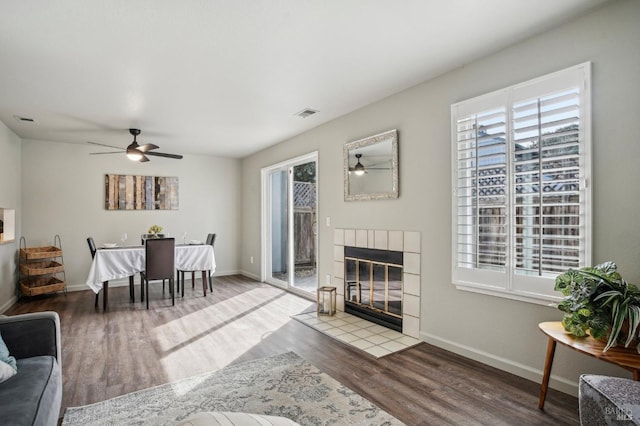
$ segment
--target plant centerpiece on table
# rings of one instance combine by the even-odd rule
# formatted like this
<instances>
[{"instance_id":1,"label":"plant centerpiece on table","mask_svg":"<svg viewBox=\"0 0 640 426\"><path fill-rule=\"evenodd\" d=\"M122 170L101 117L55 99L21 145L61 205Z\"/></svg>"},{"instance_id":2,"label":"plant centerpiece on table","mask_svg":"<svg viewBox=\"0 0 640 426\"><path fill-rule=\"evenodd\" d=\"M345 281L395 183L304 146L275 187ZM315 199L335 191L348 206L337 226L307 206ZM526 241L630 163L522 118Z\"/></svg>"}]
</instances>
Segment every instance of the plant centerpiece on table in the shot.
<instances>
[{"instance_id":1,"label":"plant centerpiece on table","mask_svg":"<svg viewBox=\"0 0 640 426\"><path fill-rule=\"evenodd\" d=\"M558 308L565 313L562 322L565 330L574 335L580 337L590 334L595 339L606 339L607 343L603 352L620 343L626 347L638 340L640 324L640 292L636 286L625 281L617 271L617 265L610 261L595 266L582 268L578 270L571 269L557 276L555 283L555 290L560 291L565 297L563 301L558 304ZM636 348L640 353L640 344Z\"/></svg>"},{"instance_id":2,"label":"plant centerpiece on table","mask_svg":"<svg viewBox=\"0 0 640 426\"><path fill-rule=\"evenodd\" d=\"M163 228L161 226L157 225L152 225L149 229L147 233L155 236L155 237L162 232Z\"/></svg>"}]
</instances>

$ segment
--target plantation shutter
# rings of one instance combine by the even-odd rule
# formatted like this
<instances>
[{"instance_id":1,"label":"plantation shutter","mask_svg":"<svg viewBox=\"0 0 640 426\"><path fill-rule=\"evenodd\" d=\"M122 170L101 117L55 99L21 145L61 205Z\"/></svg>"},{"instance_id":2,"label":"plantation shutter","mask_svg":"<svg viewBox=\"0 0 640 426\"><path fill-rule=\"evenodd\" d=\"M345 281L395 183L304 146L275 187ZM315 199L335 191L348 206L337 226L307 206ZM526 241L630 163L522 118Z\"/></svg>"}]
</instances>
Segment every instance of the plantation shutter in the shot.
<instances>
[{"instance_id":1,"label":"plantation shutter","mask_svg":"<svg viewBox=\"0 0 640 426\"><path fill-rule=\"evenodd\" d=\"M578 87L541 97L515 103L513 107L512 123L513 131L512 145L515 183L515 268L517 274L542 276L562 272L569 268L577 268L580 264L580 246L581 230L580 224L580 95Z\"/></svg>"},{"instance_id":2,"label":"plantation shutter","mask_svg":"<svg viewBox=\"0 0 640 426\"><path fill-rule=\"evenodd\" d=\"M458 229L457 254L458 266L468 268L491 269L501 271L505 271L507 251L507 211L506 170L507 166L506 147L506 111L502 108L463 117L457 121L458 167L457 185L458 197Z\"/></svg>"},{"instance_id":3,"label":"plantation shutter","mask_svg":"<svg viewBox=\"0 0 640 426\"><path fill-rule=\"evenodd\" d=\"M578 268L590 262L590 190L586 187L590 174L589 64L587 63L505 89L452 105L452 139L453 185L452 270L453 282L460 288L526 300L530 298L538 302L559 296L553 290L553 282L557 274L570 268Z\"/></svg>"}]
</instances>

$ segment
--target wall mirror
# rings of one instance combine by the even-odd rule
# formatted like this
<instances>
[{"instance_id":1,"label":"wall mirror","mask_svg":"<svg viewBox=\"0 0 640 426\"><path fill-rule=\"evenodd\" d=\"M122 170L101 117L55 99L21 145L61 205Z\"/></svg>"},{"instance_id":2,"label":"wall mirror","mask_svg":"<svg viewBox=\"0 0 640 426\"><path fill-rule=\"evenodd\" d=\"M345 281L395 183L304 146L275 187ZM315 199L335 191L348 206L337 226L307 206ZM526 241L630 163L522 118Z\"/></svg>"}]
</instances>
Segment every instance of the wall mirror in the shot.
<instances>
[{"instance_id":1,"label":"wall mirror","mask_svg":"<svg viewBox=\"0 0 640 426\"><path fill-rule=\"evenodd\" d=\"M345 144L343 149L344 165L344 197L345 201L398 198L398 144L397 129L389 131Z\"/></svg>"},{"instance_id":2,"label":"wall mirror","mask_svg":"<svg viewBox=\"0 0 640 426\"><path fill-rule=\"evenodd\" d=\"M0 244L12 242L15 240L15 209L0 208Z\"/></svg>"}]
</instances>

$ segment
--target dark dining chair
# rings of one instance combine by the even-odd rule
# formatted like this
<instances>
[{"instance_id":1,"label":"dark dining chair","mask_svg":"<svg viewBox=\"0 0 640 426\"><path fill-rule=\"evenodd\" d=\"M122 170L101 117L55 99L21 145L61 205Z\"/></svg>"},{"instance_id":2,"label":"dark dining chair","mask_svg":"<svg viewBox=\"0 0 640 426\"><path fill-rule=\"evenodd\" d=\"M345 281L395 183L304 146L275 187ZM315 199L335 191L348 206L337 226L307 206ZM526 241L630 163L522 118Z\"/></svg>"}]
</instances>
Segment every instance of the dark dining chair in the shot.
<instances>
[{"instance_id":1,"label":"dark dining chair","mask_svg":"<svg viewBox=\"0 0 640 426\"><path fill-rule=\"evenodd\" d=\"M180 290L180 283L182 283L182 298L184 295L184 287L185 283L184 276L185 272L191 272L192 284L192 289L196 288L195 287L195 271L182 270L176 269L177 277L178 290ZM209 286L209 290L212 291L212 281L211 274L207 271L202 271L203 293L206 298L206 282L208 281ZM208 233L205 245L210 245L213 247L215 243L216 237L216 233Z\"/></svg>"},{"instance_id":2,"label":"dark dining chair","mask_svg":"<svg viewBox=\"0 0 640 426\"><path fill-rule=\"evenodd\" d=\"M172 297L172 306L175 305L174 272L175 266L175 238L154 238L152 239L147 239L145 243L145 269L141 274L143 282L141 288L141 300L144 301L146 291L146 307L149 308L149 281L156 280L169 280L169 287Z\"/></svg>"},{"instance_id":3,"label":"dark dining chair","mask_svg":"<svg viewBox=\"0 0 640 426\"><path fill-rule=\"evenodd\" d=\"M214 248L216 237L216 233L211 233L207 235L206 245L211 245L213 249ZM213 292L212 285L212 278L210 273L208 273L209 288L211 292L212 290Z\"/></svg>"},{"instance_id":4,"label":"dark dining chair","mask_svg":"<svg viewBox=\"0 0 640 426\"><path fill-rule=\"evenodd\" d=\"M91 255L91 258L94 260L97 249L94 241L92 237L88 237L87 240ZM130 301L135 302L134 280L134 276L132 274L129 278ZM97 308L99 300L99 292L95 296L95 302L94 307Z\"/></svg>"},{"instance_id":5,"label":"dark dining chair","mask_svg":"<svg viewBox=\"0 0 640 426\"><path fill-rule=\"evenodd\" d=\"M95 256L97 249L94 241L92 237L88 237L87 240L88 245L90 250L92 261L95 257ZM98 307L99 297L99 293L96 293L95 298L95 302L94 307L96 308Z\"/></svg>"}]
</instances>

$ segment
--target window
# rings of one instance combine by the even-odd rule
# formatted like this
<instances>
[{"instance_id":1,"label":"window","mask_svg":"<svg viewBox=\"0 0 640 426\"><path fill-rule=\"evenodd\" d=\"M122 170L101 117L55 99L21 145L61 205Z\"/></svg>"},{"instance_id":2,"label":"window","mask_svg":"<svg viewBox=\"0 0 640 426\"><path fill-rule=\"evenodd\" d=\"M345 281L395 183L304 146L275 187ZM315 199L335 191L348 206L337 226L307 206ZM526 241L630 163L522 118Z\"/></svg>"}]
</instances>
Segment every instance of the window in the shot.
<instances>
[{"instance_id":1,"label":"window","mask_svg":"<svg viewBox=\"0 0 640 426\"><path fill-rule=\"evenodd\" d=\"M545 304L561 296L553 290L555 275L569 268L577 268L590 264L590 214L591 210L590 177L590 63L586 63L556 73L452 105L453 216L452 237L452 274L454 284L459 288Z\"/></svg>"}]
</instances>

